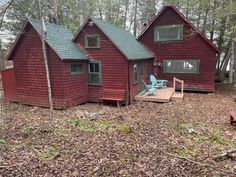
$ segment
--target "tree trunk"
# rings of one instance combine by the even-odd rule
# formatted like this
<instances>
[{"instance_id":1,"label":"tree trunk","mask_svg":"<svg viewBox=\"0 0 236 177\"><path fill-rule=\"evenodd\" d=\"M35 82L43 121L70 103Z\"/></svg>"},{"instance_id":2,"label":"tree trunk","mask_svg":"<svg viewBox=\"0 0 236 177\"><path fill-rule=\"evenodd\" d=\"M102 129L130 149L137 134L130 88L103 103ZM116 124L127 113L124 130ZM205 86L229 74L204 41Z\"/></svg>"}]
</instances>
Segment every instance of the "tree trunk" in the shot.
<instances>
[{"instance_id":1,"label":"tree trunk","mask_svg":"<svg viewBox=\"0 0 236 177\"><path fill-rule=\"evenodd\" d=\"M54 23L57 24L58 24L58 0L54 0Z\"/></svg>"},{"instance_id":2,"label":"tree trunk","mask_svg":"<svg viewBox=\"0 0 236 177\"><path fill-rule=\"evenodd\" d=\"M232 55L230 62L229 78L229 84L234 84L234 79L235 71L234 73L235 65L235 53L234 52L235 44L234 40L232 40L231 51L231 57Z\"/></svg>"},{"instance_id":3,"label":"tree trunk","mask_svg":"<svg viewBox=\"0 0 236 177\"><path fill-rule=\"evenodd\" d=\"M206 34L206 26L208 17L209 9L206 9L204 16L203 26L202 33L205 37Z\"/></svg>"},{"instance_id":4,"label":"tree trunk","mask_svg":"<svg viewBox=\"0 0 236 177\"><path fill-rule=\"evenodd\" d=\"M136 38L137 34L137 8L138 0L135 0L135 5L134 9L135 7L134 12L134 27L133 31L135 31L133 33Z\"/></svg>"},{"instance_id":5,"label":"tree trunk","mask_svg":"<svg viewBox=\"0 0 236 177\"><path fill-rule=\"evenodd\" d=\"M125 30L126 27L127 17L129 5L129 0L126 0L125 7L125 11L124 22L123 27Z\"/></svg>"},{"instance_id":6,"label":"tree trunk","mask_svg":"<svg viewBox=\"0 0 236 177\"><path fill-rule=\"evenodd\" d=\"M231 53L232 45L231 47L232 43L231 41L230 41L228 49L224 57L223 61L222 61L220 66L218 70L217 77L218 75L217 81L221 81L220 82L224 81L226 71L229 61L230 61Z\"/></svg>"},{"instance_id":7,"label":"tree trunk","mask_svg":"<svg viewBox=\"0 0 236 177\"><path fill-rule=\"evenodd\" d=\"M232 48L232 60L234 61L233 64L233 83L232 84L236 85L236 40L235 42L236 34L236 30L234 29L233 28L233 33Z\"/></svg>"}]
</instances>

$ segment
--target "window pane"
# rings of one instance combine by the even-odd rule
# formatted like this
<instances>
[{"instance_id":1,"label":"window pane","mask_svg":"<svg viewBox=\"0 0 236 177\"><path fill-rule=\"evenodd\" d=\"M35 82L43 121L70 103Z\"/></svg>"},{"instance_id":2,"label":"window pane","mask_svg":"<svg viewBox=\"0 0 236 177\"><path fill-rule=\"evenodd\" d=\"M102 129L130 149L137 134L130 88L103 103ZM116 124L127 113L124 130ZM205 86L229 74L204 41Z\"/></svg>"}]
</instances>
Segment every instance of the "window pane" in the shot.
<instances>
[{"instance_id":1,"label":"window pane","mask_svg":"<svg viewBox=\"0 0 236 177\"><path fill-rule=\"evenodd\" d=\"M90 71L89 69L90 73L94 72L94 63L90 63L89 65L90 69L89 67Z\"/></svg>"},{"instance_id":2,"label":"window pane","mask_svg":"<svg viewBox=\"0 0 236 177\"><path fill-rule=\"evenodd\" d=\"M82 64L72 64L71 67L71 75L83 74L84 72L84 65Z\"/></svg>"},{"instance_id":3,"label":"window pane","mask_svg":"<svg viewBox=\"0 0 236 177\"><path fill-rule=\"evenodd\" d=\"M159 34L158 39L161 40L168 40L168 31L167 30L163 28L164 29L161 28L157 31L159 31L158 34Z\"/></svg>"},{"instance_id":4,"label":"window pane","mask_svg":"<svg viewBox=\"0 0 236 177\"><path fill-rule=\"evenodd\" d=\"M101 69L101 63L97 62L91 62L89 65L89 71L88 80L89 84L99 84L99 86L102 82L101 72L100 67Z\"/></svg>"},{"instance_id":5,"label":"window pane","mask_svg":"<svg viewBox=\"0 0 236 177\"><path fill-rule=\"evenodd\" d=\"M176 39L180 39L180 32L179 34L180 31L178 27L174 27L176 28L169 28L168 31L168 38L169 40L173 39L174 41Z\"/></svg>"},{"instance_id":6,"label":"window pane","mask_svg":"<svg viewBox=\"0 0 236 177\"><path fill-rule=\"evenodd\" d=\"M156 27L155 31L156 35L155 33L156 39L154 40L159 41L169 41L178 40L182 40L183 36L183 26L181 25L171 25L169 26L162 26Z\"/></svg>"},{"instance_id":7,"label":"window pane","mask_svg":"<svg viewBox=\"0 0 236 177\"><path fill-rule=\"evenodd\" d=\"M164 61L164 67L165 65L164 72L167 73L196 73L194 74L199 73L199 60L167 60L169 61Z\"/></svg>"},{"instance_id":8,"label":"window pane","mask_svg":"<svg viewBox=\"0 0 236 177\"><path fill-rule=\"evenodd\" d=\"M96 84L101 84L100 75L101 74L89 74L89 83Z\"/></svg>"},{"instance_id":9,"label":"window pane","mask_svg":"<svg viewBox=\"0 0 236 177\"><path fill-rule=\"evenodd\" d=\"M86 35L85 40L85 47L92 48L96 48L100 47L99 35L95 34L96 35Z\"/></svg>"},{"instance_id":10,"label":"window pane","mask_svg":"<svg viewBox=\"0 0 236 177\"><path fill-rule=\"evenodd\" d=\"M96 47L97 45L97 36L93 36L95 37L87 37L88 42L88 46L90 47L94 47L92 46Z\"/></svg>"},{"instance_id":11,"label":"window pane","mask_svg":"<svg viewBox=\"0 0 236 177\"><path fill-rule=\"evenodd\" d=\"M147 63L146 66L146 74L148 77L149 73L149 63Z\"/></svg>"},{"instance_id":12,"label":"window pane","mask_svg":"<svg viewBox=\"0 0 236 177\"><path fill-rule=\"evenodd\" d=\"M94 64L95 68L95 71L93 72L98 73L99 71L99 64L97 63Z\"/></svg>"},{"instance_id":13,"label":"window pane","mask_svg":"<svg viewBox=\"0 0 236 177\"><path fill-rule=\"evenodd\" d=\"M133 67L133 75L134 73L133 82L136 83L137 83L138 79L138 75L137 64L134 64Z\"/></svg>"}]
</instances>

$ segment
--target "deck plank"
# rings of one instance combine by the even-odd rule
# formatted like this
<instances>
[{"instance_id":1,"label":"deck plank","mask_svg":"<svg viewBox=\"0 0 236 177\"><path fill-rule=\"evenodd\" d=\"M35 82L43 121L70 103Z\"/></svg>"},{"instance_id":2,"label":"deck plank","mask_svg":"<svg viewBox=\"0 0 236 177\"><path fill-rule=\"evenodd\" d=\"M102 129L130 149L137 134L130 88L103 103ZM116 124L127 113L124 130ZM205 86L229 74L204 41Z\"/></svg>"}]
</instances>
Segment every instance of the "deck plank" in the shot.
<instances>
[{"instance_id":1,"label":"deck plank","mask_svg":"<svg viewBox=\"0 0 236 177\"><path fill-rule=\"evenodd\" d=\"M158 89L155 95L142 96L143 92L140 94L136 96L135 95L135 100L140 101L144 101L157 102L161 102L165 103L170 101L172 96L174 93L175 92L173 88L161 88L163 89Z\"/></svg>"},{"instance_id":2,"label":"deck plank","mask_svg":"<svg viewBox=\"0 0 236 177\"><path fill-rule=\"evenodd\" d=\"M182 100L184 96L185 95L179 92L175 92L172 96L171 100Z\"/></svg>"}]
</instances>

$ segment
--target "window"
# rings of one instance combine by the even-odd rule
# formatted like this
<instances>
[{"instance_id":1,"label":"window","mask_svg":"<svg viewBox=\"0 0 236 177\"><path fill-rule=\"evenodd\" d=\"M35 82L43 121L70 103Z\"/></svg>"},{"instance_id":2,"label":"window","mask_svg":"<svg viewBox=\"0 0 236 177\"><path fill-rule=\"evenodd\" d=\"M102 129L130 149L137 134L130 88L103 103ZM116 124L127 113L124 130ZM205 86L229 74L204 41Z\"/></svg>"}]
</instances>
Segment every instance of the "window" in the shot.
<instances>
[{"instance_id":1,"label":"window","mask_svg":"<svg viewBox=\"0 0 236 177\"><path fill-rule=\"evenodd\" d=\"M133 82L134 84L138 82L138 68L137 64L134 64L133 67Z\"/></svg>"},{"instance_id":2,"label":"window","mask_svg":"<svg viewBox=\"0 0 236 177\"><path fill-rule=\"evenodd\" d=\"M93 34L95 35L86 35L85 38L85 48L100 48L100 38L98 34Z\"/></svg>"},{"instance_id":3,"label":"window","mask_svg":"<svg viewBox=\"0 0 236 177\"><path fill-rule=\"evenodd\" d=\"M88 82L89 84L100 85L102 84L101 69L101 63L97 61L96 61L89 63L89 67L88 70L89 68Z\"/></svg>"},{"instance_id":4,"label":"window","mask_svg":"<svg viewBox=\"0 0 236 177\"><path fill-rule=\"evenodd\" d=\"M146 75L148 78L149 74L149 70L150 66L149 68L149 63L146 63Z\"/></svg>"},{"instance_id":5,"label":"window","mask_svg":"<svg viewBox=\"0 0 236 177\"><path fill-rule=\"evenodd\" d=\"M164 73L189 73L198 74L199 72L199 67L200 61L198 60L165 60L164 63Z\"/></svg>"},{"instance_id":6,"label":"window","mask_svg":"<svg viewBox=\"0 0 236 177\"><path fill-rule=\"evenodd\" d=\"M159 26L155 28L154 33L154 41L176 41L183 40L183 25L172 25L168 26Z\"/></svg>"},{"instance_id":7,"label":"window","mask_svg":"<svg viewBox=\"0 0 236 177\"><path fill-rule=\"evenodd\" d=\"M84 65L82 64L72 64L70 69L71 75L76 75L85 73L84 72Z\"/></svg>"}]
</instances>

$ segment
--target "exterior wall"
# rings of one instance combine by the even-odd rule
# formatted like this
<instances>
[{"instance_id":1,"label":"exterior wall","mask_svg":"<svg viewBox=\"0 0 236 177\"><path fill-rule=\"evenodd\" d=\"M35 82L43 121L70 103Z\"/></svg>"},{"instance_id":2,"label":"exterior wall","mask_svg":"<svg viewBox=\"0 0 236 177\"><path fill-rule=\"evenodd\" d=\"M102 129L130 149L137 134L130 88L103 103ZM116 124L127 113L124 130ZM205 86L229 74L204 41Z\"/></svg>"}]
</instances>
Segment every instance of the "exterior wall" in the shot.
<instances>
[{"instance_id":1,"label":"exterior wall","mask_svg":"<svg viewBox=\"0 0 236 177\"><path fill-rule=\"evenodd\" d=\"M22 35L20 40L17 45L12 58L14 63L15 76L16 80L16 90L18 101L23 104L46 107L49 107L48 98L48 93L46 75L44 62L41 41L36 31L32 27L28 25L26 28L25 35ZM87 101L87 84L86 77L87 69L84 75L72 76L70 74L70 64L74 62L63 62L52 49L48 46L49 69L50 71L52 91L53 99L55 108L68 108L68 107L83 103Z\"/></svg>"},{"instance_id":2,"label":"exterior wall","mask_svg":"<svg viewBox=\"0 0 236 177\"><path fill-rule=\"evenodd\" d=\"M64 61L64 63L50 47L48 47L48 54L50 70L51 82L53 99L54 101L54 106L57 108L66 108L78 105L87 102L88 98L87 77L87 62L85 61L74 62L70 61ZM84 64L84 74L72 75L71 76L70 70L71 64Z\"/></svg>"},{"instance_id":3,"label":"exterior wall","mask_svg":"<svg viewBox=\"0 0 236 177\"><path fill-rule=\"evenodd\" d=\"M124 55L118 50L110 40L106 37L104 33L99 30L94 24L93 26L85 25L82 32L76 37L75 42L83 48L92 60L99 61L101 61L102 79L102 85L88 85L88 101L93 102L99 102L100 97L102 93L102 89L104 88L115 89L121 89L126 90L126 93L128 93L128 62ZM85 49L85 35L88 34L99 34L100 36L100 48L96 49ZM127 97L129 95L126 95L126 99Z\"/></svg>"},{"instance_id":4,"label":"exterior wall","mask_svg":"<svg viewBox=\"0 0 236 177\"><path fill-rule=\"evenodd\" d=\"M174 76L185 81L185 90L204 91L210 92L214 91L214 85L216 65L216 51L198 34L194 34L193 30L171 7L167 7L167 8L156 20L139 39L139 41L152 51L155 55L155 63L160 63L161 65L154 68L155 73L159 79L167 79L171 84ZM163 73L163 60L169 60L167 59L176 60L182 60L186 59L188 60L195 59L200 60L200 74L167 74ZM172 25L174 24L184 24L184 40L177 42L154 42L154 28L159 25L159 26L166 25Z\"/></svg>"},{"instance_id":5,"label":"exterior wall","mask_svg":"<svg viewBox=\"0 0 236 177\"><path fill-rule=\"evenodd\" d=\"M48 107L48 93L47 89L46 74L43 59L43 55L42 50L41 41L38 35L34 29L28 25L26 28L25 35L22 35L20 40L17 45L16 49L13 55L13 60L15 73L16 83L16 90L18 99L20 103L45 107Z\"/></svg>"},{"instance_id":6,"label":"exterior wall","mask_svg":"<svg viewBox=\"0 0 236 177\"><path fill-rule=\"evenodd\" d=\"M130 74L129 72L130 82L130 94L131 102L133 101L134 97L142 91L142 87L144 87L143 83L141 81L141 73L140 66L142 62L143 68L143 78L144 82L148 84L150 81L149 77L153 72L153 59L149 59L151 60L147 60L131 61L129 62ZM134 72L133 68L134 64L137 64L138 66L138 82L136 83L133 82L134 76ZM146 64L149 64L149 70L147 73Z\"/></svg>"},{"instance_id":7,"label":"exterior wall","mask_svg":"<svg viewBox=\"0 0 236 177\"><path fill-rule=\"evenodd\" d=\"M4 94L4 99L7 101L13 102L17 102L18 101L16 93L16 86L15 75L14 68L9 68L7 69L6 69L2 71L1 72L2 83Z\"/></svg>"}]
</instances>

